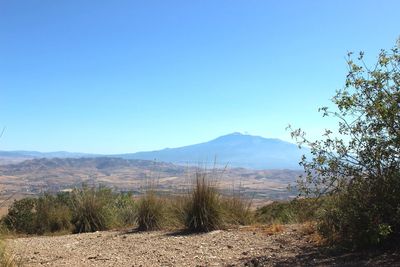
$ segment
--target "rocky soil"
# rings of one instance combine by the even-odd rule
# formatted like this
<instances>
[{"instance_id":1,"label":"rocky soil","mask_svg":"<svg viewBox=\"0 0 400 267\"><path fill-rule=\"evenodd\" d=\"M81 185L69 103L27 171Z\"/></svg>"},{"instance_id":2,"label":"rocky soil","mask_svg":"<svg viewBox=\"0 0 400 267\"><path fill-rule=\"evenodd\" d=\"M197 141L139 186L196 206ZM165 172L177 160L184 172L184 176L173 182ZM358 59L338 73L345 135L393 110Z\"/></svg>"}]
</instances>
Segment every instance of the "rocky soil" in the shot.
<instances>
[{"instance_id":1,"label":"rocky soil","mask_svg":"<svg viewBox=\"0 0 400 267\"><path fill-rule=\"evenodd\" d=\"M8 239L8 249L13 253L16 260L24 266L333 266L400 266L400 258L397 252L374 253L362 254L343 253L335 255L329 254L314 244L310 235L305 233L300 225L289 225L278 231L269 228L255 227L246 227L238 229L222 231L216 231L204 234L188 234L177 232L167 232L163 231L149 232L112 231L60 236L49 236Z\"/></svg>"}]
</instances>

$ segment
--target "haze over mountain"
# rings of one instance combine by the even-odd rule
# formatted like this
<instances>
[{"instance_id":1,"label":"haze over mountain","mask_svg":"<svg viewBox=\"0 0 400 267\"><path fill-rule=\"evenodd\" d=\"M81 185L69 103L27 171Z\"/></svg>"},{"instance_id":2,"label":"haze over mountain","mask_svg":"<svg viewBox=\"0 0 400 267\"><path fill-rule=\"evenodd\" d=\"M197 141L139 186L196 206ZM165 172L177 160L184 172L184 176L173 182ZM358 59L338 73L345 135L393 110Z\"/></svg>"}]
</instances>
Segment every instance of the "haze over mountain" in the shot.
<instances>
[{"instance_id":1,"label":"haze over mountain","mask_svg":"<svg viewBox=\"0 0 400 267\"><path fill-rule=\"evenodd\" d=\"M308 153L308 150L304 149L300 150L297 145L277 139L272 139L238 133L232 133L215 139L208 142L192 145L176 148L167 148L162 150L129 154L114 155L116 156L128 159L143 159L170 162L177 164L212 164L215 160L218 165L228 165L228 167L239 167L255 169L300 169L298 163L304 153Z\"/></svg>"},{"instance_id":2,"label":"haze over mountain","mask_svg":"<svg viewBox=\"0 0 400 267\"><path fill-rule=\"evenodd\" d=\"M71 152L63 151L47 152L29 151L21 150L17 150L15 151L0 151L0 157L9 158L22 158L20 157L29 158L72 158L91 157L95 157L100 156L102 155L85 153Z\"/></svg>"},{"instance_id":3,"label":"haze over mountain","mask_svg":"<svg viewBox=\"0 0 400 267\"><path fill-rule=\"evenodd\" d=\"M220 166L227 165L230 167L238 167L254 169L300 169L298 163L302 155L310 152L306 149L300 150L297 145L277 139L273 139L238 133L232 133L207 142L175 148L170 148L154 151L132 153L113 155L105 155L78 153L62 152L50 152L46 153L31 151L0 151L0 157L10 159L49 158L76 158L85 157L83 158L104 156L117 157L125 159L132 159L153 160L163 162L168 162L178 164L201 165L209 165L215 163Z\"/></svg>"}]
</instances>

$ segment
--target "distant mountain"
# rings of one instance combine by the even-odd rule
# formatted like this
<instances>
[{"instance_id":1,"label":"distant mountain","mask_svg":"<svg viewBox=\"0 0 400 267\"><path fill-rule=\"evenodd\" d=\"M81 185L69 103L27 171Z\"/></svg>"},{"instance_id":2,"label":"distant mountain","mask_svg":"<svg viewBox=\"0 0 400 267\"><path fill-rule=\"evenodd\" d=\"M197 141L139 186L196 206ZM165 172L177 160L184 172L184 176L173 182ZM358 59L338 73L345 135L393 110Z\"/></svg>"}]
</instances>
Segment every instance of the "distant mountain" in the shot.
<instances>
[{"instance_id":1,"label":"distant mountain","mask_svg":"<svg viewBox=\"0 0 400 267\"><path fill-rule=\"evenodd\" d=\"M67 152L63 151L55 152L17 151L0 151L1 164L17 163L27 159L44 158L86 158L109 157L128 159L132 159L147 160L185 165L211 166L215 162L219 166L237 167L255 169L301 169L298 164L302 155L310 152L306 149L300 150L297 145L277 139L270 139L257 136L248 135L237 133L232 133L215 139L208 142L175 148L167 148L162 150L113 155L105 155Z\"/></svg>"},{"instance_id":2,"label":"distant mountain","mask_svg":"<svg viewBox=\"0 0 400 267\"><path fill-rule=\"evenodd\" d=\"M277 139L271 139L238 133L232 133L215 139L208 142L192 145L176 148L167 148L162 150L127 154L113 155L113 156L130 159L154 160L179 164L201 165L206 164L211 165L215 160L218 165L228 165L228 167L239 167L255 169L300 169L299 162L303 154L310 153L305 149L300 150L297 145Z\"/></svg>"}]
</instances>

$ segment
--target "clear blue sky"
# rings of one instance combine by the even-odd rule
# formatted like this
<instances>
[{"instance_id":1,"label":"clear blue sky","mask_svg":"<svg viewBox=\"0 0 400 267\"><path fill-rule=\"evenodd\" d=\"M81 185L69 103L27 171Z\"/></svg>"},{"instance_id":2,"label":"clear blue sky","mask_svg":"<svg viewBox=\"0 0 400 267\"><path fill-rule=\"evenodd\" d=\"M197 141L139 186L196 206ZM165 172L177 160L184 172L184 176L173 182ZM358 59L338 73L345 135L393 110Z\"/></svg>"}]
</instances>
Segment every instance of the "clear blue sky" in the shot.
<instances>
[{"instance_id":1,"label":"clear blue sky","mask_svg":"<svg viewBox=\"0 0 400 267\"><path fill-rule=\"evenodd\" d=\"M0 125L7 128L0 142L0 150L28 150L51 151L61 150L102 153L121 153L181 146L209 140L221 135L237 131L251 134L290 140L290 135L285 129L288 123L308 130L312 136L317 136L323 127L332 126L317 113L317 107L329 104L330 97L343 86L346 72L345 56L347 52L363 50L373 60L381 48L391 48L400 34L400 1L337 1L270 1L252 0L144 1L0 0Z\"/></svg>"}]
</instances>

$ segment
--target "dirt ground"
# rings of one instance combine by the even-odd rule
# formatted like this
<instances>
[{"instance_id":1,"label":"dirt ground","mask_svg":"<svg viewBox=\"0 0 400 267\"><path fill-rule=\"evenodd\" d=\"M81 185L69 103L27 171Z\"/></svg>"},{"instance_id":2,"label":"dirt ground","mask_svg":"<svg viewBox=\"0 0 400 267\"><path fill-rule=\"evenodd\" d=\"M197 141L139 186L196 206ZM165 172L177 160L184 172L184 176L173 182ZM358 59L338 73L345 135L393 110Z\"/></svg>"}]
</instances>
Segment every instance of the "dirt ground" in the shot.
<instances>
[{"instance_id":1,"label":"dirt ground","mask_svg":"<svg viewBox=\"0 0 400 267\"><path fill-rule=\"evenodd\" d=\"M9 239L7 242L9 250L13 253L15 260L25 266L187 266L400 266L400 257L398 251L371 251L360 253L334 253L315 245L310 235L305 233L300 225L289 225L279 229L256 227L245 227L237 229L215 231L204 234L188 234L181 232L168 232L164 231L146 232L124 231L111 231L71 235L32 237Z\"/></svg>"}]
</instances>

